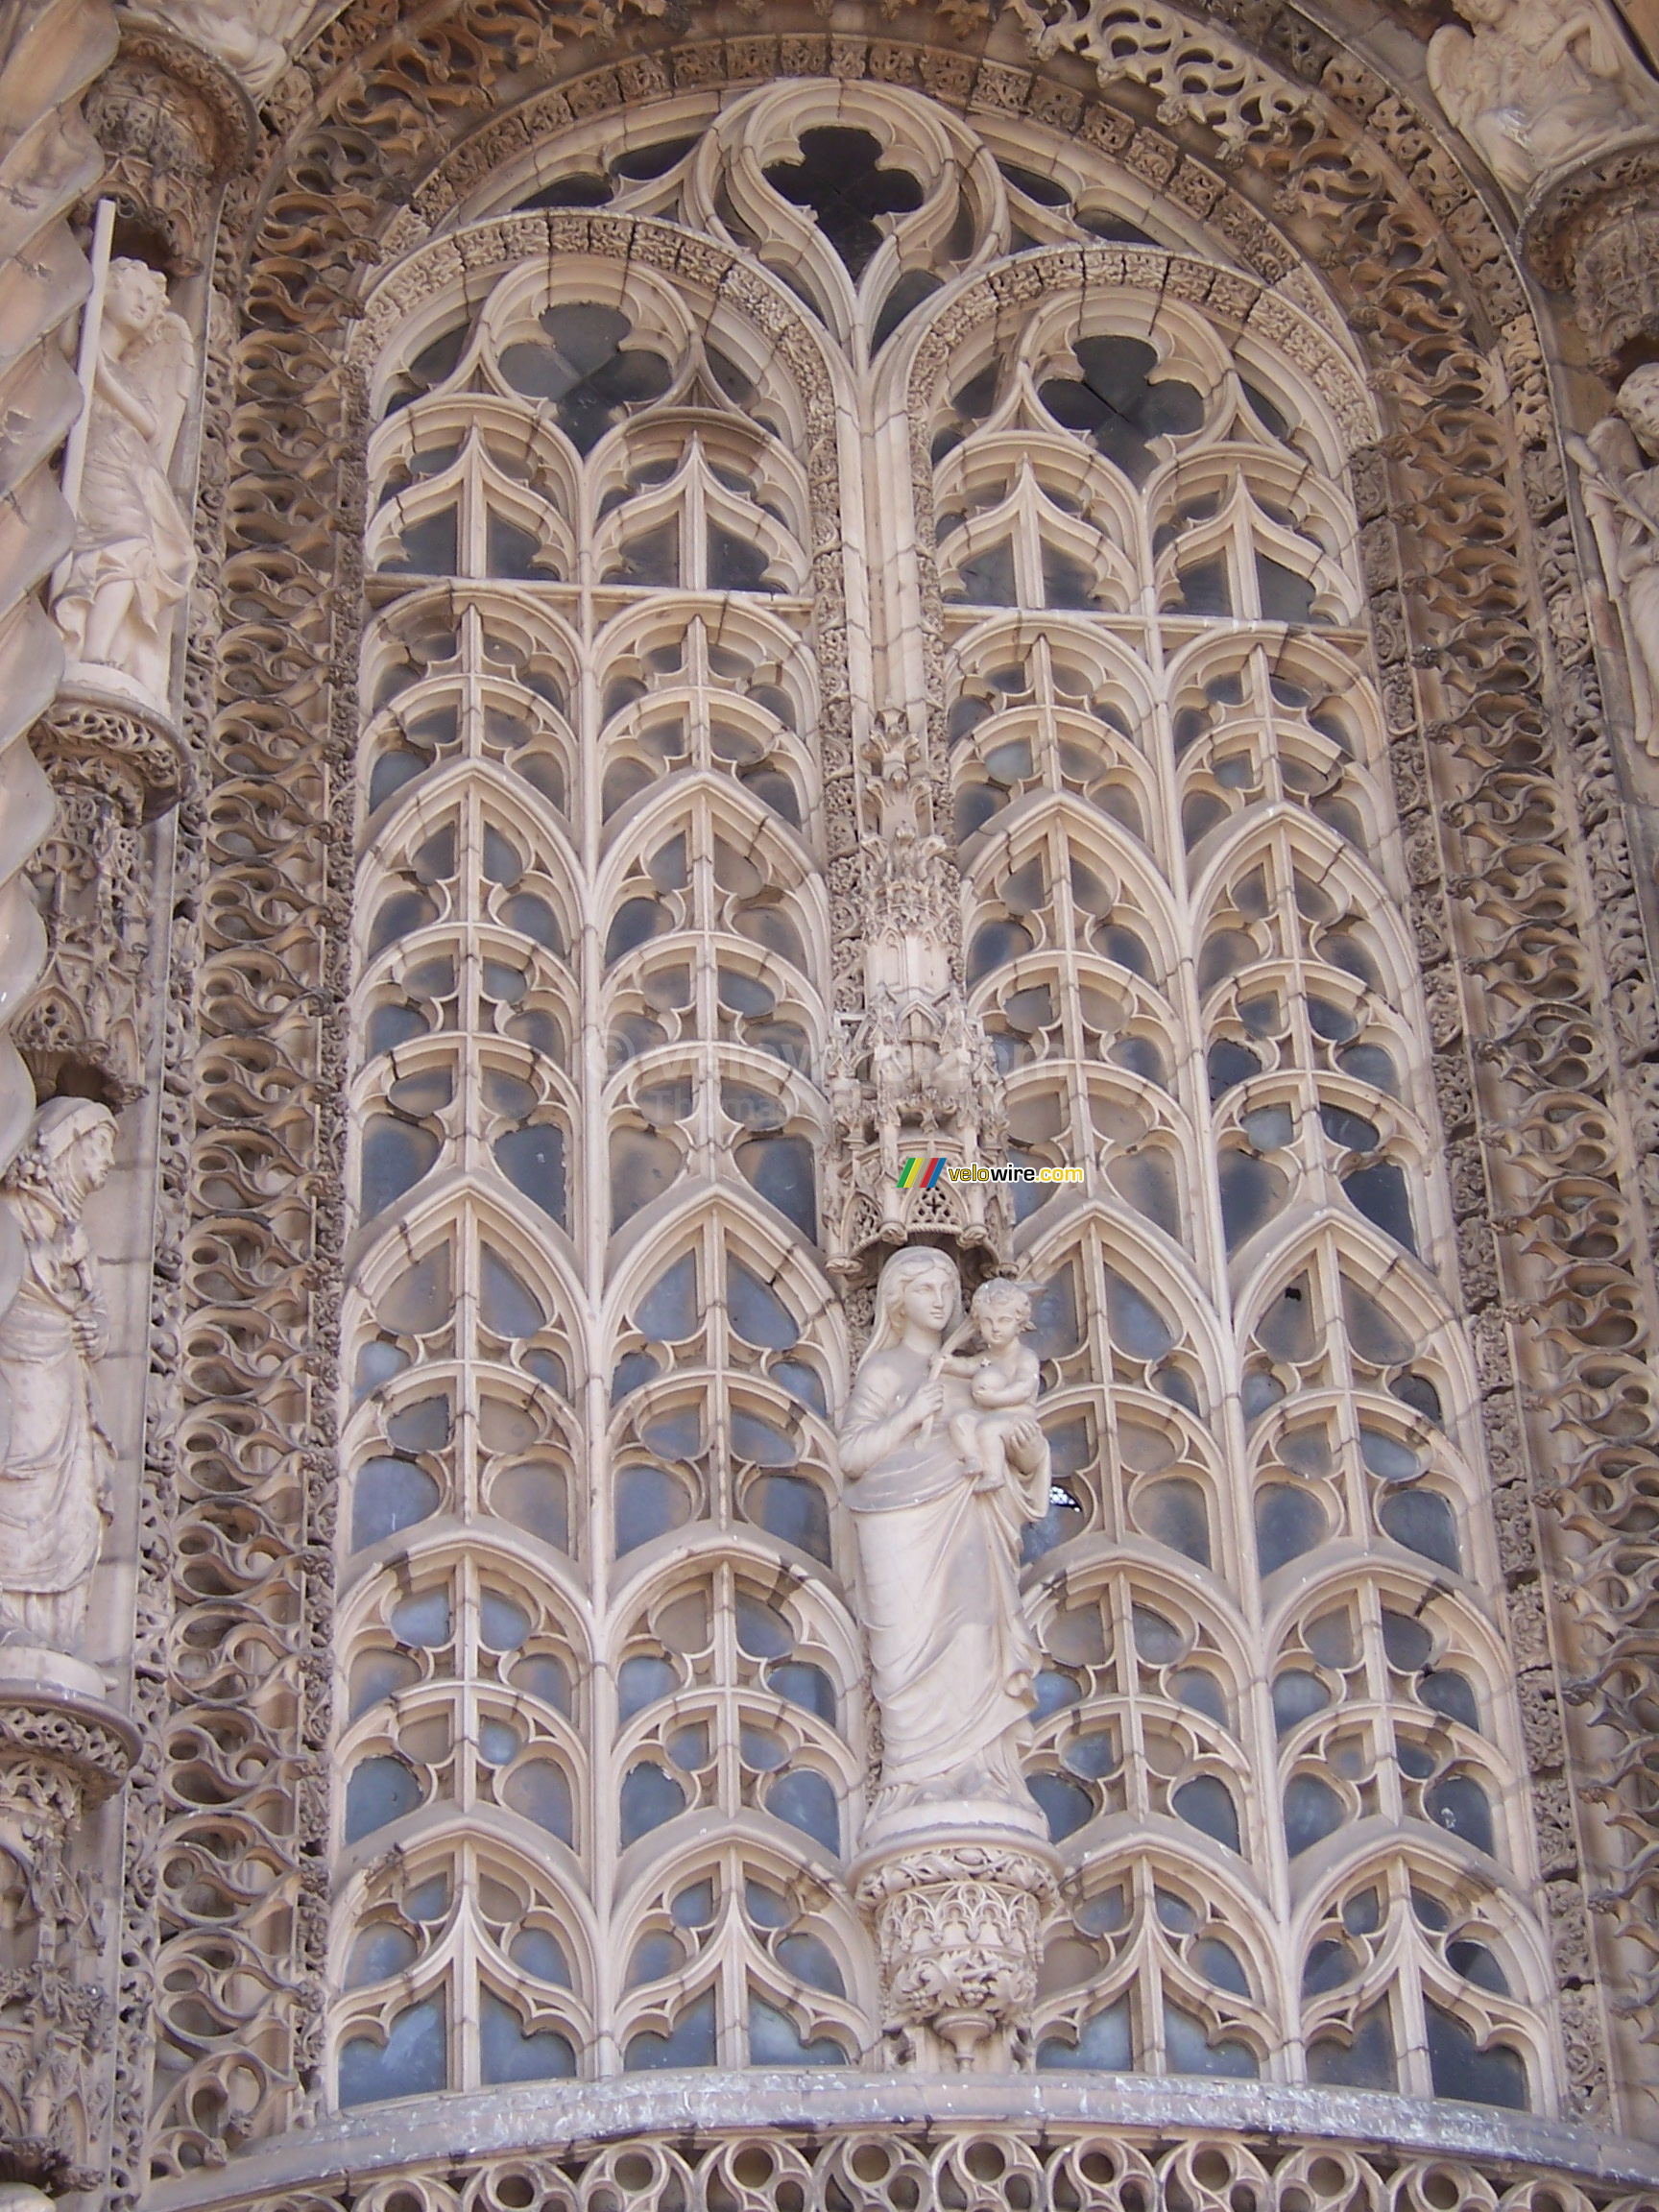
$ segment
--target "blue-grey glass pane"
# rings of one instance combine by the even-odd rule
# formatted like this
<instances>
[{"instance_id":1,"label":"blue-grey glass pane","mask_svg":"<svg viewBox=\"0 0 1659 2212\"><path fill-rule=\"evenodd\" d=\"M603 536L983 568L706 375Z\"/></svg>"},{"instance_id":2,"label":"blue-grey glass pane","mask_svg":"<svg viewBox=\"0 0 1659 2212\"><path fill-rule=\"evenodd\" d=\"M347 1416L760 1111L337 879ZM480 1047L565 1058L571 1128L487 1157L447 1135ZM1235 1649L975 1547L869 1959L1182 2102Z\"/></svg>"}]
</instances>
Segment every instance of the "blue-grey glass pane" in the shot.
<instances>
[{"instance_id":1,"label":"blue-grey glass pane","mask_svg":"<svg viewBox=\"0 0 1659 2212\"><path fill-rule=\"evenodd\" d=\"M681 1784L661 1767L649 1761L637 1764L625 1775L620 1791L620 1836L624 1848L683 1812L687 1801Z\"/></svg>"},{"instance_id":2,"label":"blue-grey glass pane","mask_svg":"<svg viewBox=\"0 0 1659 2212\"><path fill-rule=\"evenodd\" d=\"M415 1810L421 1803L421 1787L414 1771L402 1759L387 1754L365 1759L351 1771L347 1788L344 1835L346 1843L349 1845Z\"/></svg>"},{"instance_id":3,"label":"blue-grey glass pane","mask_svg":"<svg viewBox=\"0 0 1659 2212\"><path fill-rule=\"evenodd\" d=\"M1491 1806L1479 1783L1467 1774L1453 1774L1442 1779L1426 1794L1425 1806L1431 1822L1490 1856L1496 1848Z\"/></svg>"},{"instance_id":4,"label":"blue-grey glass pane","mask_svg":"<svg viewBox=\"0 0 1659 2212\"><path fill-rule=\"evenodd\" d=\"M447 2061L445 2015L442 1999L434 1998L405 2009L391 2022L383 2048L368 2038L349 2039L342 2048L338 2075L338 2099L343 2107L442 2091L447 2085Z\"/></svg>"},{"instance_id":5,"label":"blue-grey glass pane","mask_svg":"<svg viewBox=\"0 0 1659 2212\"><path fill-rule=\"evenodd\" d=\"M1174 2006L1165 2007L1165 2032L1168 2069L1173 2073L1195 2074L1236 2079L1257 2079L1260 2069L1258 2058L1249 2046L1238 2039L1224 2037L1212 2044L1201 2021Z\"/></svg>"},{"instance_id":6,"label":"blue-grey glass pane","mask_svg":"<svg viewBox=\"0 0 1659 2212\"><path fill-rule=\"evenodd\" d=\"M1040 1773L1027 1777L1027 1788L1043 1812L1047 1822L1050 1839L1057 1842L1083 1827L1093 1818L1095 1810L1094 1795L1080 1784L1054 1773Z\"/></svg>"},{"instance_id":7,"label":"blue-grey glass pane","mask_svg":"<svg viewBox=\"0 0 1659 2212\"><path fill-rule=\"evenodd\" d=\"M666 1470L647 1463L623 1467L616 1479L614 1517L616 1555L620 1556L670 1529L684 1525L691 1517L692 1502L685 1484Z\"/></svg>"},{"instance_id":8,"label":"blue-grey glass pane","mask_svg":"<svg viewBox=\"0 0 1659 2212\"><path fill-rule=\"evenodd\" d=\"M573 2078L576 2072L575 2053L568 2039L553 2031L526 2033L516 2011L487 1989L481 1992L479 2037L481 2079L486 2086L520 2081Z\"/></svg>"},{"instance_id":9,"label":"blue-grey glass pane","mask_svg":"<svg viewBox=\"0 0 1659 2212\"><path fill-rule=\"evenodd\" d=\"M757 1997L752 1996L749 2010L750 2061L757 2065L846 2065L848 2056L838 2042L827 2036L804 2043L788 2017Z\"/></svg>"},{"instance_id":10,"label":"blue-grey glass pane","mask_svg":"<svg viewBox=\"0 0 1659 2212\"><path fill-rule=\"evenodd\" d=\"M1171 1807L1179 1818L1237 1853L1241 1847L1237 1807L1225 1784L1217 1776L1203 1774L1184 1784L1171 1793Z\"/></svg>"},{"instance_id":11,"label":"blue-grey glass pane","mask_svg":"<svg viewBox=\"0 0 1659 2212\"><path fill-rule=\"evenodd\" d=\"M636 1309L633 1317L638 1329L647 1337L667 1344L690 1337L697 1322L695 1254L686 1253L653 1284Z\"/></svg>"},{"instance_id":12,"label":"blue-grey glass pane","mask_svg":"<svg viewBox=\"0 0 1659 2212\"><path fill-rule=\"evenodd\" d=\"M1093 2015L1085 2024L1075 2046L1058 2036L1046 2039L1039 2047L1036 2062L1039 2069L1123 2072L1134 2070L1129 2004L1125 1997L1109 2008Z\"/></svg>"},{"instance_id":13,"label":"blue-grey glass pane","mask_svg":"<svg viewBox=\"0 0 1659 2212\"><path fill-rule=\"evenodd\" d=\"M536 1979L551 1985L570 1987L569 1968L562 1947L551 1932L539 1928L523 1928L513 1937L508 1950L511 1960Z\"/></svg>"},{"instance_id":14,"label":"blue-grey glass pane","mask_svg":"<svg viewBox=\"0 0 1659 2212\"><path fill-rule=\"evenodd\" d=\"M833 1857L840 1854L840 1822L834 1789L826 1777L804 1767L782 1775L768 1788L765 1800L768 1812L823 1845Z\"/></svg>"},{"instance_id":15,"label":"blue-grey glass pane","mask_svg":"<svg viewBox=\"0 0 1659 2212\"><path fill-rule=\"evenodd\" d=\"M1387 1534L1406 1548L1457 1574L1462 1572L1455 1511L1450 1502L1438 1493L1425 1489L1408 1489L1385 1497L1379 1507L1379 1521Z\"/></svg>"},{"instance_id":16,"label":"blue-grey glass pane","mask_svg":"<svg viewBox=\"0 0 1659 2212\"><path fill-rule=\"evenodd\" d=\"M546 1312L538 1298L489 1243L480 1243L480 1308L484 1326L498 1336L513 1338L531 1335L546 1324Z\"/></svg>"},{"instance_id":17,"label":"blue-grey glass pane","mask_svg":"<svg viewBox=\"0 0 1659 2212\"><path fill-rule=\"evenodd\" d=\"M561 1841L570 1844L574 1836L570 1789L563 1770L547 1760L537 1759L525 1762L508 1776L502 1793L507 1804Z\"/></svg>"},{"instance_id":18,"label":"blue-grey glass pane","mask_svg":"<svg viewBox=\"0 0 1659 2212\"><path fill-rule=\"evenodd\" d=\"M1397 2089L1397 2073L1392 2030L1386 2004L1380 2004L1360 2014L1355 2022L1352 2042L1346 2045L1329 2031L1310 2044L1308 2056L1309 2080L1322 2085L1388 2091Z\"/></svg>"},{"instance_id":19,"label":"blue-grey glass pane","mask_svg":"<svg viewBox=\"0 0 1659 2212\"><path fill-rule=\"evenodd\" d=\"M631 2039L624 2055L624 2070L637 2071L713 2066L716 2055L714 1998L711 1989L680 2011L667 2037L648 2031Z\"/></svg>"},{"instance_id":20,"label":"blue-grey glass pane","mask_svg":"<svg viewBox=\"0 0 1659 2212\"><path fill-rule=\"evenodd\" d=\"M816 1483L805 1478L787 1475L771 1475L753 1482L745 1494L745 1508L750 1517L768 1532L805 1551L828 1566L832 1558L828 1501Z\"/></svg>"},{"instance_id":21,"label":"blue-grey glass pane","mask_svg":"<svg viewBox=\"0 0 1659 2212\"><path fill-rule=\"evenodd\" d=\"M368 1461L358 1470L353 1488L351 1549L359 1550L425 1519L437 1510L441 1495L439 1484L422 1469L401 1458L382 1457Z\"/></svg>"},{"instance_id":22,"label":"blue-grey glass pane","mask_svg":"<svg viewBox=\"0 0 1659 2212\"><path fill-rule=\"evenodd\" d=\"M493 1146L494 1156L510 1181L562 1227L566 1223L566 1196L564 1131L552 1123L535 1123L498 1136Z\"/></svg>"},{"instance_id":23,"label":"blue-grey glass pane","mask_svg":"<svg viewBox=\"0 0 1659 2212\"><path fill-rule=\"evenodd\" d=\"M1285 1484L1273 1484L1259 1492L1255 1508L1257 1546L1261 1573L1265 1575L1317 1547L1327 1535L1327 1520L1322 1506L1314 1496Z\"/></svg>"},{"instance_id":24,"label":"blue-grey glass pane","mask_svg":"<svg viewBox=\"0 0 1659 2212\"><path fill-rule=\"evenodd\" d=\"M1341 1796L1315 1775L1293 1775L1285 1792L1285 1830L1287 1855L1294 1858L1344 1825L1347 1815Z\"/></svg>"}]
</instances>

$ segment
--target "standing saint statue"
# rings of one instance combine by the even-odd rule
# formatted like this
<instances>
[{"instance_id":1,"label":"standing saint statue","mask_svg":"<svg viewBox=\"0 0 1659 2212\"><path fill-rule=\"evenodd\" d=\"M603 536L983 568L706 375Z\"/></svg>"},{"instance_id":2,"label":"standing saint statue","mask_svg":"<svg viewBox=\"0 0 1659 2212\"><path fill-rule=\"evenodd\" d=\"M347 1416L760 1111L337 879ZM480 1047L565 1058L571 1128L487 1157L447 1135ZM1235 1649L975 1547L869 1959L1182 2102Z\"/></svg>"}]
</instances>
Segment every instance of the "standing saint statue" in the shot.
<instances>
[{"instance_id":1,"label":"standing saint statue","mask_svg":"<svg viewBox=\"0 0 1659 2212\"><path fill-rule=\"evenodd\" d=\"M7 1400L0 1420L0 1642L36 1644L72 1655L79 1642L90 1583L110 1508L111 1446L103 1425L93 1368L108 1347L108 1317L82 1214L87 1196L106 1182L114 1160L115 1122L108 1109L95 1101L63 1097L48 1101L36 1118L30 1139L0 1185L0 1203L10 1214L21 1239L25 1270L15 1299L0 1320L0 1380Z\"/></svg>"},{"instance_id":2,"label":"standing saint statue","mask_svg":"<svg viewBox=\"0 0 1659 2212\"><path fill-rule=\"evenodd\" d=\"M934 1248L909 1248L893 1256L880 1277L871 1344L860 1365L838 1439L838 1455L857 1533L863 1619L882 1728L882 1766L874 1811L877 1820L919 1807L964 1804L1003 1807L1023 1826L1041 1825L1022 1773L1040 1653L1021 1602L1017 1568L1022 1527L1047 1508L1050 1455L1022 1379L994 1393L984 1380L991 1367L1010 1379L1015 1365L1005 1340L980 1360L953 1357L962 1330L960 1279L949 1256ZM996 1418L995 1451L984 1428L990 1407ZM1006 1339L1005 1314L998 1310L994 1334ZM984 1299L986 1318L1008 1298Z\"/></svg>"},{"instance_id":3,"label":"standing saint statue","mask_svg":"<svg viewBox=\"0 0 1659 2212\"><path fill-rule=\"evenodd\" d=\"M190 530L167 474L193 381L195 349L187 325L169 306L165 277L139 260L123 258L111 263L105 295L74 543L66 576L51 610L63 636L68 661L118 673L163 711L168 700L175 612L188 591L196 562Z\"/></svg>"},{"instance_id":4,"label":"standing saint statue","mask_svg":"<svg viewBox=\"0 0 1659 2212\"><path fill-rule=\"evenodd\" d=\"M1625 380L1616 401L1617 412L1597 424L1587 440L1570 436L1567 447L1582 472L1586 504L1597 538L1608 587L1616 602L1625 637L1638 742L1651 755L1659 757L1659 466L1647 465L1659 460L1659 363L1637 367Z\"/></svg>"}]
</instances>

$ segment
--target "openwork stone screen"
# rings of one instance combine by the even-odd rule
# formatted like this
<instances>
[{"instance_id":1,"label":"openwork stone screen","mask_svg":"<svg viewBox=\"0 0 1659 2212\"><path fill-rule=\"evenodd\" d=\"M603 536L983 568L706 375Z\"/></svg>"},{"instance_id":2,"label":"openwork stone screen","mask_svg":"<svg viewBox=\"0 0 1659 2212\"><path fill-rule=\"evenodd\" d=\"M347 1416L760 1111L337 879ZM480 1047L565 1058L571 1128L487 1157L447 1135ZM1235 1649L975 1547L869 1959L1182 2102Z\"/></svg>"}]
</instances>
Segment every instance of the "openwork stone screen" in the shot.
<instances>
[{"instance_id":1,"label":"openwork stone screen","mask_svg":"<svg viewBox=\"0 0 1659 2212\"><path fill-rule=\"evenodd\" d=\"M877 1964L850 1891L874 1749L831 1435L859 1344L819 1246L830 1118L822 1086L862 953L852 796L854 706L929 702L963 984L993 1043L1015 1161L1084 1166L1084 1187L1024 1187L1013 1262L1035 1291L1053 1494L1025 1541L1028 1602L1046 1652L1028 1781L1068 1868L1031 2040L1035 2065L1345 2084L1549 2111L1559 2103L1549 1954L1525 1901L1538 1876L1467 1340L1346 458L1377 431L1345 339L1292 278L1279 298L1103 154L1026 121L969 125L914 93L807 80L732 98L690 95L555 134L485 182L373 298L353 348L370 397L350 1132L330 2093L347 2105L426 2091L669 2067L878 2063ZM563 210L602 209L573 249Z\"/></svg>"}]
</instances>

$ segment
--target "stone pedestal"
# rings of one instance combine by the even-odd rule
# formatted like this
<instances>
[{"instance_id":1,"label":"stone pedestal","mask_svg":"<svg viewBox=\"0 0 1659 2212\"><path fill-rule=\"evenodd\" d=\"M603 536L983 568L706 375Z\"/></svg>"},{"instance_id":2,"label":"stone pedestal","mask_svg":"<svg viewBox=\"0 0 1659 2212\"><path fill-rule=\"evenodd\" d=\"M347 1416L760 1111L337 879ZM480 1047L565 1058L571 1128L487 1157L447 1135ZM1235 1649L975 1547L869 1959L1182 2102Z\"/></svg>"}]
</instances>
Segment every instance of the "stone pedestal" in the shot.
<instances>
[{"instance_id":1,"label":"stone pedestal","mask_svg":"<svg viewBox=\"0 0 1659 2212\"><path fill-rule=\"evenodd\" d=\"M108 2091L100 2056L112 2038L112 2003L105 1984L106 1911L90 1864L89 1816L119 1791L139 1746L135 1729L103 1699L103 1678L95 1669L51 1651L0 1646L0 2172L56 2193L98 2186L103 2175L99 2159Z\"/></svg>"},{"instance_id":2,"label":"stone pedestal","mask_svg":"<svg viewBox=\"0 0 1659 2212\"><path fill-rule=\"evenodd\" d=\"M1009 1808L987 1808L933 1806L874 1825L855 1871L857 1902L874 1924L882 1982L882 2026L891 2061L920 2073L1007 2073L1030 2062L1028 2024L1036 1994L1043 1933L1057 1902L1059 1863L1035 1810L1029 1826Z\"/></svg>"}]
</instances>

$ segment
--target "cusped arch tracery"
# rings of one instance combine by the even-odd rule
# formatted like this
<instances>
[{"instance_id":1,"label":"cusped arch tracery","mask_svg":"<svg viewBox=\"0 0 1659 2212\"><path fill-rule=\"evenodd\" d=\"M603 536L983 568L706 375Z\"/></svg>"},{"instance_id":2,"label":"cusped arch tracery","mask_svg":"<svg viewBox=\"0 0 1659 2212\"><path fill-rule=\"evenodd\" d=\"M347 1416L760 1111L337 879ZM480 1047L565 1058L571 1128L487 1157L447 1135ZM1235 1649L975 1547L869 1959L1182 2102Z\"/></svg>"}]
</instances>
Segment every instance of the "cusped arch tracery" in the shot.
<instances>
[{"instance_id":1,"label":"cusped arch tracery","mask_svg":"<svg viewBox=\"0 0 1659 2212\"><path fill-rule=\"evenodd\" d=\"M1194 1092L1194 1099L1201 1099L1201 1086L1199 1086L1199 1091ZM1186 1413L1180 1409L1177 1409L1177 1413L1179 1413L1179 1418L1190 1418L1190 1416L1186 1416ZM1174 1401L1171 1397L1165 1401L1173 1407L1174 1407ZM1267 390L1267 385L1263 385L1263 390ZM1196 1106L1192 1107L1192 1111L1196 1111ZM491 480L491 485L493 485L493 480ZM1145 1079L1145 1077L1140 1077L1140 1079ZM1199 517L1199 519L1203 519L1203 517ZM1269 383L1269 380L1266 381Z\"/></svg>"}]
</instances>

